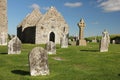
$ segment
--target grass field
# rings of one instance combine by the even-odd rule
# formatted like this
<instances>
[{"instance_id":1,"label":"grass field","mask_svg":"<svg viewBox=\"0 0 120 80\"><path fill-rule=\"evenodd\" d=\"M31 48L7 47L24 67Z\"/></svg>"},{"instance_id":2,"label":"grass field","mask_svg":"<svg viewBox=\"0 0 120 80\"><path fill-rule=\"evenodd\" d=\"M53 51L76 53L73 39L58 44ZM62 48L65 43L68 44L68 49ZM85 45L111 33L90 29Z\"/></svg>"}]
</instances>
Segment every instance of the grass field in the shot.
<instances>
[{"instance_id":1,"label":"grass field","mask_svg":"<svg viewBox=\"0 0 120 80\"><path fill-rule=\"evenodd\" d=\"M111 44L109 47L109 52L105 52L101 53L99 51L99 44L93 43L89 43L88 45L84 47L76 46L69 46L69 48L63 49L61 49L58 45L57 48L57 54L55 55L51 55L47 56L49 57L48 61L49 63L50 75L46 76L43 76L31 77L29 73L28 57L28 53L30 52L33 47L37 46L41 46L42 45L24 44L22 46L22 53L19 55L8 55L7 52L7 47L5 46L0 46L0 80L120 80L120 44ZM63 60L55 60L55 58L59 58ZM42 46L44 46L43 44Z\"/></svg>"},{"instance_id":2,"label":"grass field","mask_svg":"<svg viewBox=\"0 0 120 80\"><path fill-rule=\"evenodd\" d=\"M94 40L96 38L98 40L100 40L102 36L102 34L101 32L101 36L94 36L88 37L85 39L91 41ZM111 34L110 37L110 39L112 39L116 37L120 37L120 34Z\"/></svg>"}]
</instances>

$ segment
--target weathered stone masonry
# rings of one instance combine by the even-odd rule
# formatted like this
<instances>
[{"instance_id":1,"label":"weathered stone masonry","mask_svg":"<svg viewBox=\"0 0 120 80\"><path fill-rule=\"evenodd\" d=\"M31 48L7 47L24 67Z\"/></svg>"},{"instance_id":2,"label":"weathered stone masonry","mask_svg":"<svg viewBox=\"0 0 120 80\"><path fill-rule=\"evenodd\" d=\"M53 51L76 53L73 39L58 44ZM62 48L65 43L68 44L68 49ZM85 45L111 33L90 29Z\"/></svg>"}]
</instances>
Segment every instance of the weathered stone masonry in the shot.
<instances>
[{"instance_id":1,"label":"weathered stone masonry","mask_svg":"<svg viewBox=\"0 0 120 80\"><path fill-rule=\"evenodd\" d=\"M39 9L34 9L31 14L28 14L24 20L18 25L17 30L17 35L23 43L30 43L41 44L45 44L50 41L52 41L56 43L56 44L60 44L60 40L63 36L64 35L68 36L68 26L63 17L56 9L55 7L51 7L44 15L40 13L42 12L39 11Z\"/></svg>"},{"instance_id":2,"label":"weathered stone masonry","mask_svg":"<svg viewBox=\"0 0 120 80\"><path fill-rule=\"evenodd\" d=\"M7 45L7 38L8 30L8 26L7 13L7 0L0 0L0 45Z\"/></svg>"}]
</instances>

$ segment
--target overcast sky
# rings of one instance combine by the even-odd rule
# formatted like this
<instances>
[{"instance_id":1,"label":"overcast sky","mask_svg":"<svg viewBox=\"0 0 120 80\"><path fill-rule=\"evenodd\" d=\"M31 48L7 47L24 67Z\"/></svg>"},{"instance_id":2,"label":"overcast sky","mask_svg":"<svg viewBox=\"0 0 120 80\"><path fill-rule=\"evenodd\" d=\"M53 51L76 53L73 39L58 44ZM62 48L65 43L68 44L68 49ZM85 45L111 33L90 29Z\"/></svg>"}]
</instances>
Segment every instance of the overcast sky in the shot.
<instances>
[{"instance_id":1,"label":"overcast sky","mask_svg":"<svg viewBox=\"0 0 120 80\"><path fill-rule=\"evenodd\" d=\"M86 24L85 31L84 30L85 37L92 36L102 35L101 34L101 32L105 30L103 29L107 29L108 30L110 34L119 34L120 32L120 0L8 0L8 24L9 34L14 34L16 35L17 30L17 26L24 18L27 14L32 12L33 8L39 8L42 14L43 14L52 6L56 7L56 8L62 15L68 24L69 26L69 31L70 35L74 35L74 36L78 34L79 33L79 29L77 25L81 18L83 18Z\"/></svg>"}]
</instances>

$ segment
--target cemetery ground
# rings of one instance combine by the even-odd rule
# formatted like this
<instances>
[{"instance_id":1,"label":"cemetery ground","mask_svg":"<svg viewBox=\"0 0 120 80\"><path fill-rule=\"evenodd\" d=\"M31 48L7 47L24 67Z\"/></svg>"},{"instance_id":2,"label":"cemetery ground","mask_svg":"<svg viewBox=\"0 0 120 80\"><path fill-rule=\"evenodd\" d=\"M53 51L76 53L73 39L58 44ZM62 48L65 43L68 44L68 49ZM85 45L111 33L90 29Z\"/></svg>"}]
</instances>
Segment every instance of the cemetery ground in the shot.
<instances>
[{"instance_id":1,"label":"cemetery ground","mask_svg":"<svg viewBox=\"0 0 120 80\"><path fill-rule=\"evenodd\" d=\"M69 46L69 48L60 48L59 44L58 46L57 44L57 50L55 55L49 55L48 62L49 63L50 75L45 76L41 76L31 77L29 72L28 55L28 54L32 49L33 48L37 46L41 46L44 47L44 45L25 44L22 44L22 50L21 54L9 55L7 53L7 46L0 46L0 80L120 80L120 44L110 44L108 52L104 52L100 53L99 50L99 44L97 43L88 43L87 46Z\"/></svg>"}]
</instances>

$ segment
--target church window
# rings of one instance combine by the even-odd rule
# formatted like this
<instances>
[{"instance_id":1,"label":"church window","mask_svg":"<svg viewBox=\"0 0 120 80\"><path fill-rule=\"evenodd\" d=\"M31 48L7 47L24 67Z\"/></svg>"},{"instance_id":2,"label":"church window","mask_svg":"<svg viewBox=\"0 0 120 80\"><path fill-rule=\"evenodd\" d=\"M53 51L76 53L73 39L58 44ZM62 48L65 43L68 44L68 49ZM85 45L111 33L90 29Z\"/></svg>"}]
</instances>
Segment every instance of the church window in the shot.
<instances>
[{"instance_id":1,"label":"church window","mask_svg":"<svg viewBox=\"0 0 120 80\"><path fill-rule=\"evenodd\" d=\"M51 32L49 36L49 41L55 42L55 33L53 32Z\"/></svg>"}]
</instances>

